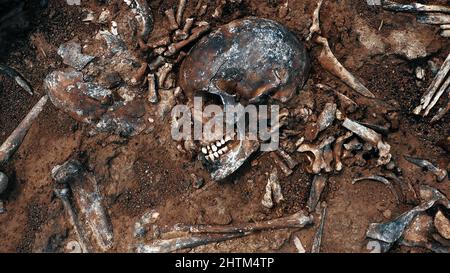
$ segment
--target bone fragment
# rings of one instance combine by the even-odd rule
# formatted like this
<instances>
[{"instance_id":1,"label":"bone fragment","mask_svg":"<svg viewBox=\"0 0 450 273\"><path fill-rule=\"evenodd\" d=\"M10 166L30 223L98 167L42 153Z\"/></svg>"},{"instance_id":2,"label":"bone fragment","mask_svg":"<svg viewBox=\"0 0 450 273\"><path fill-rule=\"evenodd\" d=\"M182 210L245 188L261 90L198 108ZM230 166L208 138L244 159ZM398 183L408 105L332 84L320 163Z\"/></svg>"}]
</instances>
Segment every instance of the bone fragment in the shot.
<instances>
[{"instance_id":1,"label":"bone fragment","mask_svg":"<svg viewBox=\"0 0 450 273\"><path fill-rule=\"evenodd\" d=\"M154 241L151 245L138 244L135 251L138 253L166 253L173 252L177 250L188 248L194 248L198 246L210 244L233 239L245 236L245 233L236 233L234 234L203 234L194 236L178 238L168 239L163 239Z\"/></svg>"},{"instance_id":2,"label":"bone fragment","mask_svg":"<svg viewBox=\"0 0 450 273\"><path fill-rule=\"evenodd\" d=\"M434 206L438 203L450 208L450 201L440 192L432 187L421 185L421 196L423 200L421 204L408 211L391 221L384 223L371 223L365 235L369 238L377 240L386 248L386 251L396 242L401 238L405 230L416 216Z\"/></svg>"},{"instance_id":3,"label":"bone fragment","mask_svg":"<svg viewBox=\"0 0 450 273\"><path fill-rule=\"evenodd\" d=\"M450 29L446 29L442 31L440 35L445 38L450 38Z\"/></svg>"},{"instance_id":4,"label":"bone fragment","mask_svg":"<svg viewBox=\"0 0 450 273\"><path fill-rule=\"evenodd\" d=\"M327 205L324 201L323 206L323 207L321 215L321 219L319 227L315 233L312 245L311 253L319 253L320 251L321 244L323 233L325 220L327 212Z\"/></svg>"},{"instance_id":5,"label":"bone fragment","mask_svg":"<svg viewBox=\"0 0 450 273\"><path fill-rule=\"evenodd\" d=\"M443 30L450 30L450 24L443 24L445 25L440 25L440 29Z\"/></svg>"},{"instance_id":6,"label":"bone fragment","mask_svg":"<svg viewBox=\"0 0 450 273\"><path fill-rule=\"evenodd\" d=\"M372 176L362 177L354 179L352 182L352 184L365 180L369 180L376 181L382 183L387 186L390 191L391 191L395 198L398 205L400 203L400 199L392 184L389 180L384 177L378 175L374 175Z\"/></svg>"},{"instance_id":7,"label":"bone fragment","mask_svg":"<svg viewBox=\"0 0 450 273\"><path fill-rule=\"evenodd\" d=\"M383 141L381 135L377 133L371 129L364 126L347 118L343 121L343 126L354 133L359 136L364 140L368 142L372 145L378 148L379 153L379 157L377 163L379 165L385 165L389 163L391 159L392 155L390 153L390 145L384 142Z\"/></svg>"},{"instance_id":8,"label":"bone fragment","mask_svg":"<svg viewBox=\"0 0 450 273\"><path fill-rule=\"evenodd\" d=\"M171 8L167 10L166 9L165 14L168 20L169 24L169 29L173 31L174 30L178 29L179 27L176 20L174 12L172 8Z\"/></svg>"},{"instance_id":9,"label":"bone fragment","mask_svg":"<svg viewBox=\"0 0 450 273\"><path fill-rule=\"evenodd\" d=\"M26 116L0 147L0 165L6 163L20 146L28 131L31 127L34 121L43 110L48 100L48 96L44 95L33 107Z\"/></svg>"},{"instance_id":10,"label":"bone fragment","mask_svg":"<svg viewBox=\"0 0 450 273\"><path fill-rule=\"evenodd\" d=\"M309 141L313 141L317 138L318 134L330 126L334 121L336 117L337 104L333 103L326 103L326 104L323 110L320 114L317 120L317 122L309 125L306 130L306 137Z\"/></svg>"},{"instance_id":11,"label":"bone fragment","mask_svg":"<svg viewBox=\"0 0 450 273\"><path fill-rule=\"evenodd\" d=\"M25 78L18 72L14 69L5 65L0 64L0 74L3 74L15 80L17 84L29 94L32 95L34 94L31 86Z\"/></svg>"},{"instance_id":12,"label":"bone fragment","mask_svg":"<svg viewBox=\"0 0 450 273\"><path fill-rule=\"evenodd\" d=\"M281 187L279 183L278 176L276 168L274 168L270 174L269 177L267 184L265 188L265 193L261 202L264 207L268 208L272 208L274 204L274 200L277 204L284 200L284 198L281 191Z\"/></svg>"},{"instance_id":13,"label":"bone fragment","mask_svg":"<svg viewBox=\"0 0 450 273\"><path fill-rule=\"evenodd\" d=\"M434 225L436 228L439 234L444 238L448 240L450 240L450 221L444 214L440 209L436 214L434 220Z\"/></svg>"},{"instance_id":14,"label":"bone fragment","mask_svg":"<svg viewBox=\"0 0 450 273\"><path fill-rule=\"evenodd\" d=\"M90 252L90 247L86 238L85 232L84 231L79 221L78 220L76 213L73 207L70 202L68 195L69 195L69 191L68 188L63 188L65 189L59 190L55 189L54 192L57 197L62 201L64 208L66 211L69 217L69 221L73 227L78 240L78 242L80 246L83 253L86 253Z\"/></svg>"},{"instance_id":15,"label":"bone fragment","mask_svg":"<svg viewBox=\"0 0 450 273\"><path fill-rule=\"evenodd\" d=\"M278 155L274 153L270 153L270 155L276 164L278 165L285 175L286 176L288 176L292 174L292 169L290 168L282 161Z\"/></svg>"},{"instance_id":16,"label":"bone fragment","mask_svg":"<svg viewBox=\"0 0 450 273\"><path fill-rule=\"evenodd\" d=\"M158 87L160 88L164 88L165 85L164 84L167 78L168 74L172 71L173 67L173 65L169 63L166 63L159 69L157 73L158 83Z\"/></svg>"},{"instance_id":17,"label":"bone fragment","mask_svg":"<svg viewBox=\"0 0 450 273\"><path fill-rule=\"evenodd\" d=\"M164 36L154 41L147 45L148 48L154 49L167 46L169 45L171 41L169 36Z\"/></svg>"},{"instance_id":18,"label":"bone fragment","mask_svg":"<svg viewBox=\"0 0 450 273\"><path fill-rule=\"evenodd\" d=\"M277 150L278 155L283 158L283 159L286 163L290 169L294 169L298 164L298 162L290 156L287 152L280 148L280 149Z\"/></svg>"},{"instance_id":19,"label":"bone fragment","mask_svg":"<svg viewBox=\"0 0 450 273\"><path fill-rule=\"evenodd\" d=\"M185 22L185 24L182 30L177 30L174 37L175 41L179 41L184 40L187 38L188 38L189 34L194 22L194 19L192 18L187 18Z\"/></svg>"},{"instance_id":20,"label":"bone fragment","mask_svg":"<svg viewBox=\"0 0 450 273\"><path fill-rule=\"evenodd\" d=\"M428 14L422 14L417 16L417 20L419 23L426 24L439 25L446 24L450 24L450 15L444 14L426 13Z\"/></svg>"},{"instance_id":21,"label":"bone fragment","mask_svg":"<svg viewBox=\"0 0 450 273\"><path fill-rule=\"evenodd\" d=\"M335 145L334 143L333 153L335 165L335 170L337 171L341 171L343 167L343 165L341 161L342 149L344 141L345 141L352 136L353 136L353 133L352 132L348 132L343 135L339 136L336 140Z\"/></svg>"},{"instance_id":22,"label":"bone fragment","mask_svg":"<svg viewBox=\"0 0 450 273\"><path fill-rule=\"evenodd\" d=\"M113 241L113 236L112 227L106 211L102 204L103 201L95 178L90 174L86 174L82 179L70 184L73 194L84 217L98 245L102 251L107 251L112 247Z\"/></svg>"},{"instance_id":23,"label":"bone fragment","mask_svg":"<svg viewBox=\"0 0 450 273\"><path fill-rule=\"evenodd\" d=\"M183 48L201 37L201 35L205 33L210 30L210 28L209 24L205 25L199 26L192 30L192 34L186 39L177 43L172 44L168 47L168 51L164 53L166 54L164 55L171 56L172 56L178 52Z\"/></svg>"},{"instance_id":24,"label":"bone fragment","mask_svg":"<svg viewBox=\"0 0 450 273\"><path fill-rule=\"evenodd\" d=\"M309 171L315 174L318 174L323 169L329 170L333 168L332 167L328 165L324 158L324 152L328 150L332 142L333 143L335 139L335 138L331 136L327 138L326 138L320 143L318 145L308 144L307 143L303 144L299 147L297 151L302 153L306 152L310 152L314 155L314 159L312 159L311 165Z\"/></svg>"},{"instance_id":25,"label":"bone fragment","mask_svg":"<svg viewBox=\"0 0 450 273\"><path fill-rule=\"evenodd\" d=\"M152 71L156 71L159 67L163 66L166 62L166 60L163 56L159 56L149 64L149 69Z\"/></svg>"},{"instance_id":26,"label":"bone fragment","mask_svg":"<svg viewBox=\"0 0 450 273\"><path fill-rule=\"evenodd\" d=\"M447 176L447 172L445 169L441 169L437 167L430 162L424 159L416 158L408 156L404 156L405 159L409 162L424 169L424 170L432 172L436 177L437 181L440 182L444 180Z\"/></svg>"},{"instance_id":27,"label":"bone fragment","mask_svg":"<svg viewBox=\"0 0 450 273\"><path fill-rule=\"evenodd\" d=\"M320 200L321 195L327 183L327 176L318 174L314 176L311 187L308 200L307 201L307 206L308 210L310 213L314 211L315 211L316 207Z\"/></svg>"},{"instance_id":28,"label":"bone fragment","mask_svg":"<svg viewBox=\"0 0 450 273\"><path fill-rule=\"evenodd\" d=\"M158 96L157 92L156 79L155 74L148 74L147 79L148 77L148 101L153 104L156 104L158 101Z\"/></svg>"},{"instance_id":29,"label":"bone fragment","mask_svg":"<svg viewBox=\"0 0 450 273\"><path fill-rule=\"evenodd\" d=\"M319 0L317 4L317 6L313 13L312 20L313 21L311 26L309 30L309 34L307 38L306 39L308 42L312 38L314 34L321 34L320 25L320 11L323 1L324 0Z\"/></svg>"},{"instance_id":30,"label":"bone fragment","mask_svg":"<svg viewBox=\"0 0 450 273\"><path fill-rule=\"evenodd\" d=\"M82 48L80 44L73 42L66 42L68 43L61 44L57 52L59 56L63 59L64 64L68 65L80 71L96 57L82 54Z\"/></svg>"},{"instance_id":31,"label":"bone fragment","mask_svg":"<svg viewBox=\"0 0 450 273\"><path fill-rule=\"evenodd\" d=\"M426 5L418 3L405 4L401 4L393 1L388 0L384 0L382 4L383 8L387 10L398 12L409 12L413 13L424 12L437 12L450 13L450 8L445 6L433 5Z\"/></svg>"},{"instance_id":32,"label":"bone fragment","mask_svg":"<svg viewBox=\"0 0 450 273\"><path fill-rule=\"evenodd\" d=\"M298 253L306 253L306 251L302 243L298 237L296 235L294 238L294 244L297 249Z\"/></svg>"},{"instance_id":33,"label":"bone fragment","mask_svg":"<svg viewBox=\"0 0 450 273\"><path fill-rule=\"evenodd\" d=\"M181 25L186 5L186 0L179 0L179 2L176 15L176 22L179 24L177 25Z\"/></svg>"},{"instance_id":34,"label":"bone fragment","mask_svg":"<svg viewBox=\"0 0 450 273\"><path fill-rule=\"evenodd\" d=\"M433 123L437 122L438 121L444 117L450 110L450 101L449 101L446 106L443 107L439 109L435 116L432 118L430 122ZM450 95L449 98L450 100Z\"/></svg>"},{"instance_id":35,"label":"bone fragment","mask_svg":"<svg viewBox=\"0 0 450 273\"><path fill-rule=\"evenodd\" d=\"M322 45L323 48L318 58L319 62L323 68L340 79L347 85L355 91L363 96L371 98L375 98L375 95L372 93L356 78L338 61L332 52L329 46L328 41L326 38L319 36L315 39L317 43Z\"/></svg>"},{"instance_id":36,"label":"bone fragment","mask_svg":"<svg viewBox=\"0 0 450 273\"><path fill-rule=\"evenodd\" d=\"M430 103L425 110L424 115L425 116L427 116L431 110L437 103L440 98L444 93L445 91L450 92L450 75L444 82L435 95L433 99Z\"/></svg>"}]
</instances>

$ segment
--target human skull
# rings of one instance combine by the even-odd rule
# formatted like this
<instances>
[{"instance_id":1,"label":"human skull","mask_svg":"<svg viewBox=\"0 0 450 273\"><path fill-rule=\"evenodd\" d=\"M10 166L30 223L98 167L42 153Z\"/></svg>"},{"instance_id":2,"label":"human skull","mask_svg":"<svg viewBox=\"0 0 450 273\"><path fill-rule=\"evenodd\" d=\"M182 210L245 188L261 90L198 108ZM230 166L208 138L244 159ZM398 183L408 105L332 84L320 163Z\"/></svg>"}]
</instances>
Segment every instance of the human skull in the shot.
<instances>
[{"instance_id":1,"label":"human skull","mask_svg":"<svg viewBox=\"0 0 450 273\"><path fill-rule=\"evenodd\" d=\"M279 23L266 19L251 17L251 18L235 20L219 28L201 39L190 51L180 67L179 84L190 99L197 95L219 97L223 106L241 104L260 104L270 98L281 103L285 103L296 93L297 89L302 87L307 78L310 66L307 52L304 46L292 33ZM233 173L244 163L249 156L259 148L259 142L250 140L231 141L229 135L224 135L222 139L218 138L212 145L202 149L205 156L209 157L209 166L214 180L221 180ZM216 149L223 152L219 157L210 155L216 153Z\"/></svg>"}]
</instances>

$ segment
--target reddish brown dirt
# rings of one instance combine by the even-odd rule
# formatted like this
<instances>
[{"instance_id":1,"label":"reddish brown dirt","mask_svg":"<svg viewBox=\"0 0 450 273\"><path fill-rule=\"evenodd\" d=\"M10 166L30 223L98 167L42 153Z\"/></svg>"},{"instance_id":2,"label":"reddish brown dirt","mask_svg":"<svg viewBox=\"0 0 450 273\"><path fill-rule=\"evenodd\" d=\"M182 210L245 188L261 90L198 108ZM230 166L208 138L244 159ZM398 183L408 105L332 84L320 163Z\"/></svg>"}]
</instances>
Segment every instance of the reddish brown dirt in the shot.
<instances>
[{"instance_id":1,"label":"reddish brown dirt","mask_svg":"<svg viewBox=\"0 0 450 273\"><path fill-rule=\"evenodd\" d=\"M32 127L20 148L9 163L0 167L11 179L8 189L0 198L4 199L7 212L0 215L0 252L63 251L67 242L75 238L61 203L52 193L54 186L50 176L52 167L74 156L84 159L91 172L97 177L112 221L114 233L114 248L110 251L129 252L136 241L133 237L134 224L144 212L153 209L161 213L157 225L172 225L176 223L199 224L229 224L264 220L288 215L304 209L313 177L305 172L308 160L298 152L292 155L301 163L290 177L284 177L280 170L281 186L285 201L269 210L261 205L268 173L275 165L268 153L257 156L229 181L218 183L209 180L209 175L199 162L176 150L177 143L171 139L169 122L156 120L152 132L127 139L103 134L92 137L88 136L89 126L77 123L50 103ZM341 1L325 1L321 11L322 33L329 40L332 51L343 64L383 101L393 102L399 106L400 129L388 136L387 141L392 147L394 158L403 172L403 179L409 181L417 191L419 184L429 184L450 196L449 180L437 184L433 176L406 162L402 156L408 154L425 158L448 170L450 156L437 143L450 134L450 114L436 124L430 125L429 118L420 118L410 114L433 77L427 61L434 60L439 66L450 51L450 40L440 37L436 27L419 25L411 14L396 14L367 6L365 1L345 0ZM42 82L48 73L64 66L56 51L61 43L75 38L80 41L93 37L103 25L82 23L83 9L88 7L97 13L106 5L99 1L84 1L82 6L68 6L65 1L53 0L46 9L39 9L32 4L26 7L30 14L31 28L14 39L7 54L0 56L0 61L16 68L28 79L37 94L31 98L10 79L0 76L0 143L2 143L43 93ZM387 221L411 208L410 204L397 205L391 193L383 186L377 183L351 184L352 177L380 173L381 169L375 166L375 159L370 159L365 166L345 167L343 172L330 174L330 180L322 198L329 204L321 250L325 252L367 252L365 232L369 223ZM285 24L301 41L306 39L316 0L289 0L289 15L281 20L277 15L277 6L285 2L280 0L245 0L238 9L225 10L224 16L218 20L212 18L214 3L210 4L207 14L202 18L215 26L250 15L273 19ZM264 232L239 239L197 248L194 252L295 252L292 235L298 235L307 250L311 248L312 239L318 225L317 220L314 226L298 231L287 230ZM316 102L316 114L333 95L314 86L318 83L327 84L352 97L364 106L350 117L369 122L385 121L379 107L371 101L359 98L345 85L322 69L314 57L319 52L316 45L307 43L311 49L312 71L306 89L314 93ZM417 37L426 41L427 56L411 61L393 52L389 46L382 52L376 53L365 48L361 42L357 24L365 25L378 35L387 39L394 30L415 32ZM151 1L155 19L154 37L167 32L164 10L177 4L175 0L163 1ZM200 189L193 188L190 173L205 178L205 185ZM419 64L426 70L426 78L422 83L416 80L414 70ZM341 126L336 125L321 134L337 134L345 131ZM192 13L196 1L188 1L187 15ZM424 250L399 247L394 251L407 252ZM298 105L296 99L288 107L292 110ZM425 1L445 5L448 1ZM382 214L388 210L392 213L388 219ZM297 129L303 129L302 125L292 125Z\"/></svg>"}]
</instances>

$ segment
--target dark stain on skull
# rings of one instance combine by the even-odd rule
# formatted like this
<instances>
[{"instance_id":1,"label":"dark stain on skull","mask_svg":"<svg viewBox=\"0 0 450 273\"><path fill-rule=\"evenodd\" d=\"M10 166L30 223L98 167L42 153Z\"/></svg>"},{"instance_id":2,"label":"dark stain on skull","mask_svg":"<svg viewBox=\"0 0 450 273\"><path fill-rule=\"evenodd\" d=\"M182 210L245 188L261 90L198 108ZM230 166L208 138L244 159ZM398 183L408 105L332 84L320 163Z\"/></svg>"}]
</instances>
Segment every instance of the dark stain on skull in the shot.
<instances>
[{"instance_id":1,"label":"dark stain on skull","mask_svg":"<svg viewBox=\"0 0 450 273\"><path fill-rule=\"evenodd\" d=\"M236 99L243 103L256 103L267 97L271 97L282 102L289 100L295 93L297 89L302 87L308 75L310 65L307 52L303 44L287 29L279 23L266 19L252 17L233 21L223 26L201 39L191 50L181 65L179 83L183 90L191 97L197 92L201 91L219 95L224 103L229 99Z\"/></svg>"}]
</instances>

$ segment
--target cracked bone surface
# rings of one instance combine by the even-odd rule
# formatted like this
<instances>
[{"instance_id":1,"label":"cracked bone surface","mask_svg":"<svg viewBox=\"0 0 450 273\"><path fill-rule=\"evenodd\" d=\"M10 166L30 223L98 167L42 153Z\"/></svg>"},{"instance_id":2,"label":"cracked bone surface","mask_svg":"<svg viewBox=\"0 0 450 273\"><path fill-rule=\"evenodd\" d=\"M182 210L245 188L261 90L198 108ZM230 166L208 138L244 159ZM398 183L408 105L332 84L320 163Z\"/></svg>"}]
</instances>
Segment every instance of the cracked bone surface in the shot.
<instances>
[{"instance_id":1,"label":"cracked bone surface","mask_svg":"<svg viewBox=\"0 0 450 273\"><path fill-rule=\"evenodd\" d=\"M112 247L113 241L113 237L112 226L106 211L103 205L103 199L99 190L95 177L91 174L81 168L81 164L75 160L70 160L59 166L55 166L52 171L52 176L55 181L59 183L67 182L69 185L75 200L86 223L99 247L102 251L106 251Z\"/></svg>"},{"instance_id":2,"label":"cracked bone surface","mask_svg":"<svg viewBox=\"0 0 450 273\"><path fill-rule=\"evenodd\" d=\"M346 118L343 123L343 127L351 131L373 146L377 147L379 153L379 157L377 163L379 165L385 165L389 163L391 159L392 155L390 153L390 145L382 140L382 136L373 130L362 125L350 119Z\"/></svg>"},{"instance_id":3,"label":"cracked bone surface","mask_svg":"<svg viewBox=\"0 0 450 273\"><path fill-rule=\"evenodd\" d=\"M160 239L153 241L150 245L138 244L136 248L136 252L144 253L167 252L172 252L180 249L189 248L236 238L249 235L255 232L269 230L292 228L302 228L313 223L313 215L305 215L302 211L292 215L284 217L261 222L248 223L231 225L186 225L178 224L171 228L164 235L165 239ZM179 236L176 238L172 237Z\"/></svg>"},{"instance_id":4,"label":"cracked bone surface","mask_svg":"<svg viewBox=\"0 0 450 273\"><path fill-rule=\"evenodd\" d=\"M184 59L179 71L179 84L188 98L192 99L196 95L206 95L219 98L224 106L235 106L238 102L236 98L240 98L239 104L260 104L268 95L284 104L291 98L297 89L302 87L308 75L309 69L309 59L305 47L296 37L283 26L276 22L267 19L249 18L236 20L220 27L198 41ZM259 142L245 139L232 141L228 151L224 154L210 162L213 180L221 180L234 173L259 146Z\"/></svg>"},{"instance_id":5,"label":"cracked bone surface","mask_svg":"<svg viewBox=\"0 0 450 273\"><path fill-rule=\"evenodd\" d=\"M16 128L3 143L0 147L0 165L6 163L20 146L28 131L31 127L33 123L39 115L43 110L48 100L48 96L44 95L32 108L21 122Z\"/></svg>"}]
</instances>

